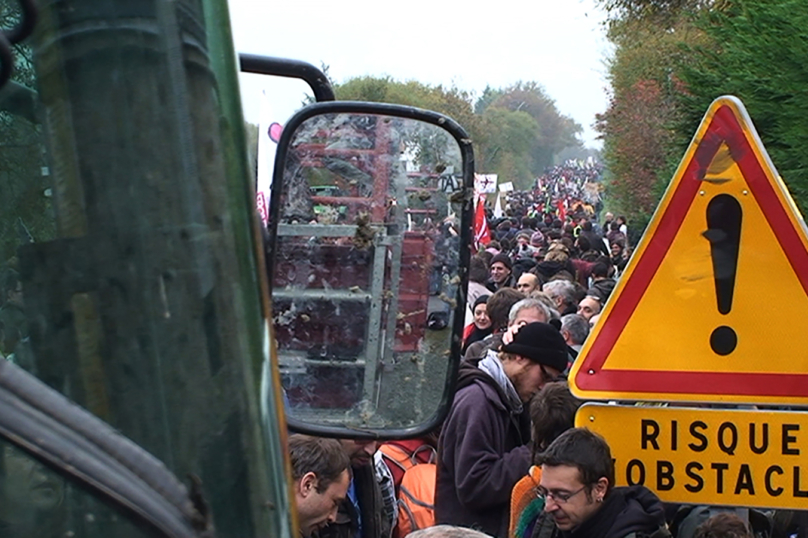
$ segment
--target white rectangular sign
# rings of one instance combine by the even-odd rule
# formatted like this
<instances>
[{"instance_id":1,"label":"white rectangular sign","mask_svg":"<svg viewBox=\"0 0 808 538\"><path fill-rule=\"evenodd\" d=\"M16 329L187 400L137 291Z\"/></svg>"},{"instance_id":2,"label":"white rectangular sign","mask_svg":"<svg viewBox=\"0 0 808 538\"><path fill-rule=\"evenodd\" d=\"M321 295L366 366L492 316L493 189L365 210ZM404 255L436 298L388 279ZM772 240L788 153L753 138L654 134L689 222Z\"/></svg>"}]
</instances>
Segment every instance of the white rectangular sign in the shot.
<instances>
[{"instance_id":1,"label":"white rectangular sign","mask_svg":"<svg viewBox=\"0 0 808 538\"><path fill-rule=\"evenodd\" d=\"M487 194L496 192L498 177L496 174L475 174L475 191L478 193Z\"/></svg>"}]
</instances>

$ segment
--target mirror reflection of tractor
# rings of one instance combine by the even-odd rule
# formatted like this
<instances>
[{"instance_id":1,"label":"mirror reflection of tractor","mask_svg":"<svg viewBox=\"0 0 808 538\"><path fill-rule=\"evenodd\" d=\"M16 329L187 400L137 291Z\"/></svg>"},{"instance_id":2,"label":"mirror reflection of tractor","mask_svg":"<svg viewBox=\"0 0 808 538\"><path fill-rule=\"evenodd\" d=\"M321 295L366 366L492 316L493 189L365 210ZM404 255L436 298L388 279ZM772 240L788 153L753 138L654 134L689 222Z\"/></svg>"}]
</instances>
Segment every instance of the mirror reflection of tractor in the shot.
<instances>
[{"instance_id":1,"label":"mirror reflection of tractor","mask_svg":"<svg viewBox=\"0 0 808 538\"><path fill-rule=\"evenodd\" d=\"M274 268L271 278L275 329L282 375L292 415L330 416L344 422L346 415L357 419L357 427L396 423L404 408L410 407L405 423L414 419L412 409L421 420L437 412L449 370L452 326L458 301L456 284L460 281L460 237L447 233L465 216L463 204L449 202L451 194L439 190L442 173L464 167L460 141L427 121L374 113L343 113L338 110L302 117L286 126L288 152L278 154L274 192L272 221L277 239L271 250Z\"/></svg>"}]
</instances>

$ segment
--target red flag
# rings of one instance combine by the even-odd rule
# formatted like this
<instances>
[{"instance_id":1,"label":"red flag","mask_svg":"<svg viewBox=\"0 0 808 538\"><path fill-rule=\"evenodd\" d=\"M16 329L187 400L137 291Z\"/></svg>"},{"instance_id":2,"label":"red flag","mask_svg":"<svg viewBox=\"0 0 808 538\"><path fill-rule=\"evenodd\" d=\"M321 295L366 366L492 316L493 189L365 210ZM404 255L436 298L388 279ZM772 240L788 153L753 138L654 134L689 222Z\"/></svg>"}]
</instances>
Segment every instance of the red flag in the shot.
<instances>
[{"instance_id":1,"label":"red flag","mask_svg":"<svg viewBox=\"0 0 808 538\"><path fill-rule=\"evenodd\" d=\"M474 227L474 243L475 251L479 249L480 245L486 245L490 243L491 239L490 233L485 213L484 197L480 196L475 210Z\"/></svg>"},{"instance_id":2,"label":"red flag","mask_svg":"<svg viewBox=\"0 0 808 538\"><path fill-rule=\"evenodd\" d=\"M566 209L563 201L559 200L557 203L557 214L559 219L564 223L566 218Z\"/></svg>"}]
</instances>

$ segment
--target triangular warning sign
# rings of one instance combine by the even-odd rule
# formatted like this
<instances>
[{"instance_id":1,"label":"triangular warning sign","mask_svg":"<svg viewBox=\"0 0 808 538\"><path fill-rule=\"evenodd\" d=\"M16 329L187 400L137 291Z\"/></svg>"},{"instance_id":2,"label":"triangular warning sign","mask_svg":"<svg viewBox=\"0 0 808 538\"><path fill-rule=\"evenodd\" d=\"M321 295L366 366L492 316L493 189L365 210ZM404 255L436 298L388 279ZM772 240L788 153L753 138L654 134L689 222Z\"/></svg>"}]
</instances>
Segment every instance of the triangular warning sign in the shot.
<instances>
[{"instance_id":1,"label":"triangular warning sign","mask_svg":"<svg viewBox=\"0 0 808 538\"><path fill-rule=\"evenodd\" d=\"M582 398L681 401L769 403L808 403L808 349L803 349L799 327L808 317L808 242L805 223L770 160L741 102L732 96L713 101L648 228L570 374L573 393Z\"/></svg>"}]
</instances>

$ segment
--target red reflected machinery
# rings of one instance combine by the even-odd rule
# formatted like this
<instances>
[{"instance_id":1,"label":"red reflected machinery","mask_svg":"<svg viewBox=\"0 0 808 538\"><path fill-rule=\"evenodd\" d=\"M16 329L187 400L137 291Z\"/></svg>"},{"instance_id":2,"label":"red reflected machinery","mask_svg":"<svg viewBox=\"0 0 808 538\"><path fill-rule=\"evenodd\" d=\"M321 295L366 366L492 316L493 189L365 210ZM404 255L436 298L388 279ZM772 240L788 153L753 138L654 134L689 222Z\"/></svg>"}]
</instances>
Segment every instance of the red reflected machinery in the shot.
<instances>
[{"instance_id":1,"label":"red reflected machinery","mask_svg":"<svg viewBox=\"0 0 808 538\"><path fill-rule=\"evenodd\" d=\"M377 400L380 377L423 349L430 306L430 280L435 269L435 235L439 229L431 223L438 215L435 184L438 176L412 171L402 144L388 119L380 117L360 125L347 120L340 127L342 134L312 132L304 143L294 145L296 162L294 170L286 170L292 185L285 190L281 209L272 288L275 334L288 397L297 405L304 403L315 408L325 404L322 394L327 394L328 406L352 407L361 399ZM319 139L333 141L330 145L318 143Z\"/></svg>"}]
</instances>

